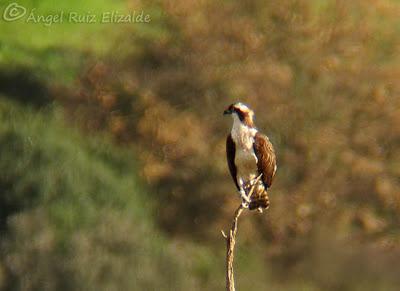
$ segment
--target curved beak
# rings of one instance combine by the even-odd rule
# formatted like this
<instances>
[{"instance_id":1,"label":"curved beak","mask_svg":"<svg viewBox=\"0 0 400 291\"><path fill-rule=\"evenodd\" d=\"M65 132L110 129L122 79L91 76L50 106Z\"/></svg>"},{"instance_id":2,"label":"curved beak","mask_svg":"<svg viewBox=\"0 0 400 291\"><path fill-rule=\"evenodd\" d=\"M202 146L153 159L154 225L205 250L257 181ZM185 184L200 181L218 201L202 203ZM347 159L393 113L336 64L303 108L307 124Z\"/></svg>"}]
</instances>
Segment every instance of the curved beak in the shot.
<instances>
[{"instance_id":1,"label":"curved beak","mask_svg":"<svg viewBox=\"0 0 400 291\"><path fill-rule=\"evenodd\" d=\"M226 109L223 113L223 115L232 114L232 110L228 109Z\"/></svg>"}]
</instances>

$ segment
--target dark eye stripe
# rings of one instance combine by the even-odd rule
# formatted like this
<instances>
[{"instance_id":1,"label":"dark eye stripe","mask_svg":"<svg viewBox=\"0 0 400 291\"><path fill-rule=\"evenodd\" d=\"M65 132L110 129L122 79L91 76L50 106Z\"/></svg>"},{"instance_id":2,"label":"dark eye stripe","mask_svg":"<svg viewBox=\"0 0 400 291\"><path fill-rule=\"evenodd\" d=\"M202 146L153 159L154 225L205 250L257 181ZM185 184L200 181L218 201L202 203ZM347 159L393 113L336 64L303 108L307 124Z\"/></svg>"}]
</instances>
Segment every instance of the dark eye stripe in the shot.
<instances>
[{"instance_id":1,"label":"dark eye stripe","mask_svg":"<svg viewBox=\"0 0 400 291\"><path fill-rule=\"evenodd\" d=\"M235 110L237 113L240 120L241 121L243 122L245 118L245 114L243 112L239 110Z\"/></svg>"},{"instance_id":2,"label":"dark eye stripe","mask_svg":"<svg viewBox=\"0 0 400 291\"><path fill-rule=\"evenodd\" d=\"M234 110L237 114L241 122L246 125L250 127L254 127L254 124L249 112L244 112L237 108L234 108Z\"/></svg>"}]
</instances>

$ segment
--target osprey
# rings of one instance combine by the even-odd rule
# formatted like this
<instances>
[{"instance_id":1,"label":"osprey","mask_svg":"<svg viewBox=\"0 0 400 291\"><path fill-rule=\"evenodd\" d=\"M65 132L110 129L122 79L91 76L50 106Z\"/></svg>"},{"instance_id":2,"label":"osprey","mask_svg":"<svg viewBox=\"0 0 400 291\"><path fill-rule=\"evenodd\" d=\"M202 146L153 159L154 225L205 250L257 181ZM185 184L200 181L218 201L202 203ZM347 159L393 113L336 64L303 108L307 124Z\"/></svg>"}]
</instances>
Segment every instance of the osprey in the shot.
<instances>
[{"instance_id":1,"label":"osprey","mask_svg":"<svg viewBox=\"0 0 400 291\"><path fill-rule=\"evenodd\" d=\"M235 184L242 200L242 205L250 210L255 209L262 211L263 208L268 208L269 204L269 200L267 191L271 184L277 168L276 163L276 158L273 146L266 135L261 134L256 128L254 124L254 112L241 102L232 104L224 111L224 115L229 114L233 117L233 124L232 129L226 140L226 151L229 170Z\"/></svg>"}]
</instances>

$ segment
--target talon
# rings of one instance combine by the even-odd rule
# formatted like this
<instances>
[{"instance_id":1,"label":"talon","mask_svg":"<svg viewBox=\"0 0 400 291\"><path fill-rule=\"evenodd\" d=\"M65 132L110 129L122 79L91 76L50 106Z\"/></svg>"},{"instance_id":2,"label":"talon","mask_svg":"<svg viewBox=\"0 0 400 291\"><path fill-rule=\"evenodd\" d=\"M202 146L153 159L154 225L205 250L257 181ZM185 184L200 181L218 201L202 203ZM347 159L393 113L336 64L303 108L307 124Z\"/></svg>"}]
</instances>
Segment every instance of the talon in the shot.
<instances>
[{"instance_id":1,"label":"talon","mask_svg":"<svg viewBox=\"0 0 400 291\"><path fill-rule=\"evenodd\" d=\"M248 196L244 195L241 197L246 203L250 203L251 202Z\"/></svg>"},{"instance_id":2,"label":"talon","mask_svg":"<svg viewBox=\"0 0 400 291\"><path fill-rule=\"evenodd\" d=\"M243 189L241 189L240 192L240 198L248 203L250 203L250 201L249 197L248 197Z\"/></svg>"}]
</instances>

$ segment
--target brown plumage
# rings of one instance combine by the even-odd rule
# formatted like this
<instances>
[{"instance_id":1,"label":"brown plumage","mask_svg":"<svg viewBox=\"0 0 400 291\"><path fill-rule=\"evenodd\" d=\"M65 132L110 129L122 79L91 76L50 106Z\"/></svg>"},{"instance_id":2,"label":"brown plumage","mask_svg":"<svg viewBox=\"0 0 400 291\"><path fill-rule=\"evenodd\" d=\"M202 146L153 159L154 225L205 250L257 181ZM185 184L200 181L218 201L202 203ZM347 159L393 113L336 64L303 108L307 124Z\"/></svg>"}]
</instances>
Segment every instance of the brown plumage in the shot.
<instances>
[{"instance_id":1,"label":"brown plumage","mask_svg":"<svg viewBox=\"0 0 400 291\"><path fill-rule=\"evenodd\" d=\"M266 209L268 208L270 204L267 190L263 190L252 194L249 205L249 210L260 209L258 208Z\"/></svg>"},{"instance_id":2,"label":"brown plumage","mask_svg":"<svg viewBox=\"0 0 400 291\"><path fill-rule=\"evenodd\" d=\"M268 137L258 132L254 125L253 118L254 112L242 103L231 104L224 114L233 114L234 123L231 132L228 136L226 142L226 150L228 167L236 187L240 193L243 203L248 203L249 210L256 209L268 208L269 204L268 189L271 185L276 171L276 158L274 149ZM248 202L246 197L249 193L259 175L261 175L260 179L254 187L253 193Z\"/></svg>"},{"instance_id":3,"label":"brown plumage","mask_svg":"<svg viewBox=\"0 0 400 291\"><path fill-rule=\"evenodd\" d=\"M240 190L237 179L237 172L236 167L234 162L235 156L235 144L232 138L231 134L230 133L227 137L226 142L226 150L228 166L231 175L237 188L237 190Z\"/></svg>"},{"instance_id":4,"label":"brown plumage","mask_svg":"<svg viewBox=\"0 0 400 291\"><path fill-rule=\"evenodd\" d=\"M276 170L276 158L274 149L272 145L267 136L266 136L258 132L255 135L253 148L258 160L257 165L258 170L258 174L262 174L261 180L266 188L268 188L271 186Z\"/></svg>"}]
</instances>

